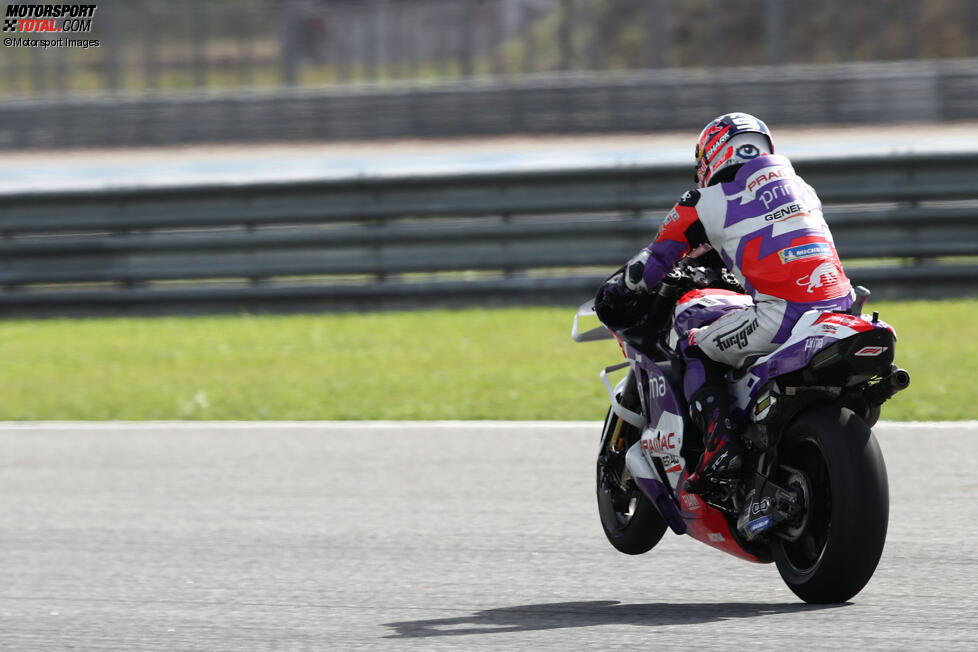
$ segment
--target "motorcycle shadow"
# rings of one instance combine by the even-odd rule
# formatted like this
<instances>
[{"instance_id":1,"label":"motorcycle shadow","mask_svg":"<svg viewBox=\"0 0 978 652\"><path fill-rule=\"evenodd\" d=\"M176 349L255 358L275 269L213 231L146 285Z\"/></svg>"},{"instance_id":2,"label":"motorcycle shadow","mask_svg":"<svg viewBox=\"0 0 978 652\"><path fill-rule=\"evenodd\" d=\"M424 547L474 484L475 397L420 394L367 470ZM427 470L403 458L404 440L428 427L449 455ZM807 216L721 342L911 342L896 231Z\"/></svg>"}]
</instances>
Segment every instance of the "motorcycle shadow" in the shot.
<instances>
[{"instance_id":1,"label":"motorcycle shadow","mask_svg":"<svg viewBox=\"0 0 978 652\"><path fill-rule=\"evenodd\" d=\"M813 611L844 606L848 604L814 605L796 602L786 603L680 603L621 604L617 601L588 601L517 606L483 610L464 617L385 623L396 631L384 638L415 638L561 629L606 625L635 625L654 626L699 624L734 618L749 618L778 614Z\"/></svg>"}]
</instances>

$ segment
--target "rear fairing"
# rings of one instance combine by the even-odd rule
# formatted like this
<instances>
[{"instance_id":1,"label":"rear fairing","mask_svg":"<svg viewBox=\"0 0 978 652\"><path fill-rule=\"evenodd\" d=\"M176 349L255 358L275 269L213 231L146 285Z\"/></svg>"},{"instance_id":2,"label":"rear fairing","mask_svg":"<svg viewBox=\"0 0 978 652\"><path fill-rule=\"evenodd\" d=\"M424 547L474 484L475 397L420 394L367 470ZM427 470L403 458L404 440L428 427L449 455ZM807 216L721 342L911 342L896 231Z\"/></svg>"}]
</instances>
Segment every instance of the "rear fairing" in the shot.
<instances>
[{"instance_id":1,"label":"rear fairing","mask_svg":"<svg viewBox=\"0 0 978 652\"><path fill-rule=\"evenodd\" d=\"M895 339L895 332L891 326L880 320L873 321L868 315L859 316L814 310L803 314L794 327L788 339L775 351L758 359L744 374L732 372L731 392L734 400L734 419L740 421L750 412L755 420L763 416L763 404L757 409L753 409L771 379L803 369L809 365L816 356L836 343L874 331L887 331L892 337L888 345L885 341L878 346L867 346L855 354L868 358L892 359L892 343Z\"/></svg>"}]
</instances>

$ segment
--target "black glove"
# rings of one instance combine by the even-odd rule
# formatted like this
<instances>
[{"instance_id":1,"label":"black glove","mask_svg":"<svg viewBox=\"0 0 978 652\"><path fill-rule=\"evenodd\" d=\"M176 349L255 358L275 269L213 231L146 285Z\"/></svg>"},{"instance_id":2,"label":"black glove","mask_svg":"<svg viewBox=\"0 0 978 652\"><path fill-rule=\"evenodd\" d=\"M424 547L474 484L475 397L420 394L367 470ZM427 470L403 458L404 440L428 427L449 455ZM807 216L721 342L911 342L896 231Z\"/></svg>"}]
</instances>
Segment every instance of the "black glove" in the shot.
<instances>
[{"instance_id":1,"label":"black glove","mask_svg":"<svg viewBox=\"0 0 978 652\"><path fill-rule=\"evenodd\" d=\"M600 287L595 298L595 312L602 323L611 328L617 328L627 326L634 323L639 313L639 295L625 288L625 270L623 268L607 280Z\"/></svg>"}]
</instances>

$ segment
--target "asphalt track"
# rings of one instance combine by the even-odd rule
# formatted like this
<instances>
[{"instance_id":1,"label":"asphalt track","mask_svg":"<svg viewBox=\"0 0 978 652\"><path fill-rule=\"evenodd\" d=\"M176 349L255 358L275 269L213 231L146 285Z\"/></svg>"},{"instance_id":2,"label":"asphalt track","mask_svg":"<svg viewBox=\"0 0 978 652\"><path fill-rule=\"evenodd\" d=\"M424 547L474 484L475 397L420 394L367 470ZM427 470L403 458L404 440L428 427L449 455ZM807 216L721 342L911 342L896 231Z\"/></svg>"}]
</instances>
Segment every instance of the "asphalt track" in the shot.
<instances>
[{"instance_id":1,"label":"asphalt track","mask_svg":"<svg viewBox=\"0 0 978 652\"><path fill-rule=\"evenodd\" d=\"M550 649L799 649L962 650L978 647L978 497L976 423L963 424L882 424L876 429L888 464L891 492L890 535L877 573L865 590L845 606L804 606L784 587L773 565L751 565L669 532L657 549L641 557L621 556L606 543L596 517L592 481L598 423L41 424L0 426L0 650L159 650Z\"/></svg>"}]
</instances>

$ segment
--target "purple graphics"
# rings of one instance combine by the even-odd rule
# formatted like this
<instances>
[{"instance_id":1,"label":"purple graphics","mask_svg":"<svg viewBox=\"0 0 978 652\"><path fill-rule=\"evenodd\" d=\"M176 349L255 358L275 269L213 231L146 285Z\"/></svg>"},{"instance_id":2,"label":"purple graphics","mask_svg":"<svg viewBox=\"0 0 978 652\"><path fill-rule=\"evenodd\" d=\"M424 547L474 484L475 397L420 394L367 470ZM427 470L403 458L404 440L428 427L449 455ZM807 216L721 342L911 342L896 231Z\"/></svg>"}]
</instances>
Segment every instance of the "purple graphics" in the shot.
<instances>
[{"instance_id":1,"label":"purple graphics","mask_svg":"<svg viewBox=\"0 0 978 652\"><path fill-rule=\"evenodd\" d=\"M806 367L817 354L837 342L863 333L878 330L885 330L896 336L893 327L880 320L872 321L862 317L845 314L810 310L801 316L784 343L773 352L760 358L741 376L731 384L731 391L735 401L735 419L742 420L769 381L777 377Z\"/></svg>"},{"instance_id":2,"label":"purple graphics","mask_svg":"<svg viewBox=\"0 0 978 652\"><path fill-rule=\"evenodd\" d=\"M687 525L681 514L672 492L663 482L652 478L636 478L636 485L647 495L673 531L677 534L685 534L687 530Z\"/></svg>"}]
</instances>

